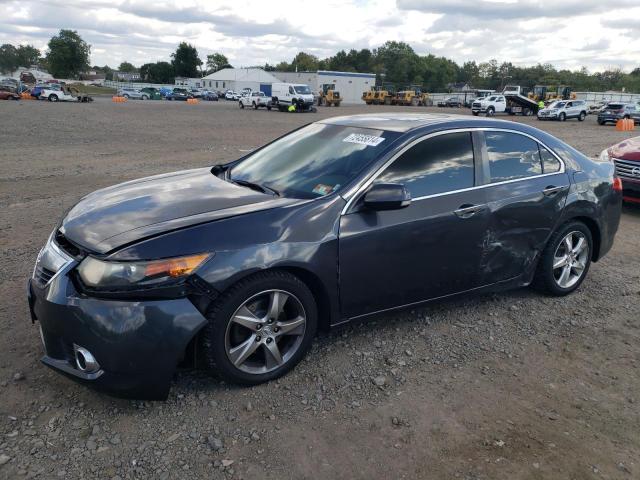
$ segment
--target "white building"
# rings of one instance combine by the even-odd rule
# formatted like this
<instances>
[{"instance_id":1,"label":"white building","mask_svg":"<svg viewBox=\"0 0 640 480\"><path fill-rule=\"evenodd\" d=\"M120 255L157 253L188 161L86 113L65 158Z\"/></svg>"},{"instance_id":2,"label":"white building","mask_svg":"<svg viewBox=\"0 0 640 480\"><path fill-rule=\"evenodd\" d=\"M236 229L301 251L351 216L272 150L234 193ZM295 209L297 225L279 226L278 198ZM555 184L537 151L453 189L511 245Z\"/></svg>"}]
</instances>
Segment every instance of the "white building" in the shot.
<instances>
[{"instance_id":1,"label":"white building","mask_svg":"<svg viewBox=\"0 0 640 480\"><path fill-rule=\"evenodd\" d=\"M363 93L375 85L375 74L371 73L358 73L348 72L326 71L321 70L316 72L272 72L281 82L307 84L314 93L318 93L324 84L335 84L335 90L339 92L342 98L344 103L364 103L361 97Z\"/></svg>"},{"instance_id":2,"label":"white building","mask_svg":"<svg viewBox=\"0 0 640 480\"><path fill-rule=\"evenodd\" d=\"M216 90L232 90L238 92L245 88L250 88L257 91L263 91L267 95L271 95L271 84L280 80L269 73L259 68L226 68L206 76L201 79L187 79L190 80L196 80L200 85L191 85L197 88L204 88Z\"/></svg>"}]
</instances>

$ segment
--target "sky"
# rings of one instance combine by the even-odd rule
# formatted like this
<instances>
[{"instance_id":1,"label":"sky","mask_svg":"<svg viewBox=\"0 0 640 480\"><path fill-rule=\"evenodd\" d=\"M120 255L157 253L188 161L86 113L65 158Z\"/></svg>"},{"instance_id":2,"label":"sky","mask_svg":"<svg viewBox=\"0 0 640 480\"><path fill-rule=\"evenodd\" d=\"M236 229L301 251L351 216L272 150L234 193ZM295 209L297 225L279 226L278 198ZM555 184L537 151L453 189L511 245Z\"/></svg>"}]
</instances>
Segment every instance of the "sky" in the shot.
<instances>
[{"instance_id":1,"label":"sky","mask_svg":"<svg viewBox=\"0 0 640 480\"><path fill-rule=\"evenodd\" d=\"M578 69L585 65L591 72L620 67L627 71L640 66L640 0L297 0L235 0L231 1L205 0L0 0L0 43L31 44L45 52L48 40L62 28L76 30L91 46L91 64L117 66L125 60L137 65L167 59L182 40L195 45L202 59L209 53L221 52L237 67L291 61L297 52L304 51L325 59L341 49L376 48L388 40L406 41L419 54L433 54L450 58L461 64L469 60L480 62L495 59L521 65L549 63L561 68Z\"/></svg>"}]
</instances>

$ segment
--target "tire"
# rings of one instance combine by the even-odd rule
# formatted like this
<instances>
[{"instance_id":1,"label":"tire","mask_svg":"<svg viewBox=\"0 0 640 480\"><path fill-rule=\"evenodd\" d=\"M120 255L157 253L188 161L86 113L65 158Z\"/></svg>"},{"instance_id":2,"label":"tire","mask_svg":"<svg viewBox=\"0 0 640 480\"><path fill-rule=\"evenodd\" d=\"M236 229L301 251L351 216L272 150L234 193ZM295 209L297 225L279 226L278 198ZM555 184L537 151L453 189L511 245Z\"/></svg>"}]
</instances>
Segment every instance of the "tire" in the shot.
<instances>
[{"instance_id":1,"label":"tire","mask_svg":"<svg viewBox=\"0 0 640 480\"><path fill-rule=\"evenodd\" d=\"M55 94L51 94L50 96L49 94L48 100L51 102L57 102L58 100L58 96Z\"/></svg>"},{"instance_id":2,"label":"tire","mask_svg":"<svg viewBox=\"0 0 640 480\"><path fill-rule=\"evenodd\" d=\"M271 111L272 107L270 105L266 107L268 111Z\"/></svg>"},{"instance_id":3,"label":"tire","mask_svg":"<svg viewBox=\"0 0 640 480\"><path fill-rule=\"evenodd\" d=\"M605 122L599 119L598 118L597 123L602 126L603 124L604 126Z\"/></svg>"},{"instance_id":4,"label":"tire","mask_svg":"<svg viewBox=\"0 0 640 480\"><path fill-rule=\"evenodd\" d=\"M217 374L227 381L245 385L255 385L275 379L290 371L308 352L317 329L317 309L315 300L309 288L298 278L286 272L276 270L257 273L239 281L223 293L209 308L206 315L208 321L201 338L205 363L210 372ZM278 320L269 323L268 310L274 303L275 293L282 302L283 294L288 295L278 310ZM284 335L274 333L278 325L292 325L303 316L305 323L300 324ZM281 356L281 364L270 353L274 345ZM248 355L242 355L242 345L246 345L253 352ZM239 310L244 310L245 315L238 315ZM235 364L231 359L236 352ZM291 314L294 319L286 321ZM242 322L232 321L238 317Z\"/></svg>"},{"instance_id":5,"label":"tire","mask_svg":"<svg viewBox=\"0 0 640 480\"><path fill-rule=\"evenodd\" d=\"M559 120L562 122L566 121L566 114L563 112L561 112L559 116Z\"/></svg>"},{"instance_id":6,"label":"tire","mask_svg":"<svg viewBox=\"0 0 640 480\"><path fill-rule=\"evenodd\" d=\"M474 116L478 116L479 114L480 113L476 111L472 111L472 115Z\"/></svg>"},{"instance_id":7,"label":"tire","mask_svg":"<svg viewBox=\"0 0 640 480\"><path fill-rule=\"evenodd\" d=\"M123 97L127 99L129 99L129 95L128 94L124 94Z\"/></svg>"},{"instance_id":8,"label":"tire","mask_svg":"<svg viewBox=\"0 0 640 480\"><path fill-rule=\"evenodd\" d=\"M495 113L495 109L493 107L489 107L486 112L486 116L489 117L493 117Z\"/></svg>"},{"instance_id":9,"label":"tire","mask_svg":"<svg viewBox=\"0 0 640 480\"><path fill-rule=\"evenodd\" d=\"M149 97L145 95L142 95L141 98L141 100L148 100Z\"/></svg>"},{"instance_id":10,"label":"tire","mask_svg":"<svg viewBox=\"0 0 640 480\"><path fill-rule=\"evenodd\" d=\"M254 102L252 102L252 106L254 110L257 110L258 107L256 103Z\"/></svg>"},{"instance_id":11,"label":"tire","mask_svg":"<svg viewBox=\"0 0 640 480\"><path fill-rule=\"evenodd\" d=\"M540 257L532 286L538 290L554 296L564 296L576 290L586 278L590 266L593 249L593 240L590 229L583 223L578 221L570 221L562 226L552 234ZM571 235L572 241L572 256L566 256L567 247L566 239ZM554 268L554 262L557 266L561 258L565 258L565 261L572 261L571 265L561 265ZM562 282L564 273L568 268L569 274L566 284ZM580 238L584 239L581 248L578 253L578 243ZM579 277L575 277L579 272Z\"/></svg>"},{"instance_id":12,"label":"tire","mask_svg":"<svg viewBox=\"0 0 640 480\"><path fill-rule=\"evenodd\" d=\"M578 117L578 120L581 122L585 120L586 116L586 114L583 110L583 113L582 111Z\"/></svg>"},{"instance_id":13,"label":"tire","mask_svg":"<svg viewBox=\"0 0 640 480\"><path fill-rule=\"evenodd\" d=\"M239 107L240 109L244 109L244 106L242 102L240 100L239 103Z\"/></svg>"}]
</instances>

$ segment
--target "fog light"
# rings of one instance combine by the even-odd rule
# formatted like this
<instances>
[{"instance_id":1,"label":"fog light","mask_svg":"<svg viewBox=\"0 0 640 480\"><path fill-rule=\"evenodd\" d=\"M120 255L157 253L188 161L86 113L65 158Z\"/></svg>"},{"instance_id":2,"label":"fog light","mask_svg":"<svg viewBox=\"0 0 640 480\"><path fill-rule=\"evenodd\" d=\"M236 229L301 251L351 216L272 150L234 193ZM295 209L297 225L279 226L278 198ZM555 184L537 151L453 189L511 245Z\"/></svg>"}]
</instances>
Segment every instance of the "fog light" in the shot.
<instances>
[{"instance_id":1,"label":"fog light","mask_svg":"<svg viewBox=\"0 0 640 480\"><path fill-rule=\"evenodd\" d=\"M80 346L74 344L74 348L76 367L80 370L87 373L94 373L100 369L100 365L92 354L86 349Z\"/></svg>"}]
</instances>

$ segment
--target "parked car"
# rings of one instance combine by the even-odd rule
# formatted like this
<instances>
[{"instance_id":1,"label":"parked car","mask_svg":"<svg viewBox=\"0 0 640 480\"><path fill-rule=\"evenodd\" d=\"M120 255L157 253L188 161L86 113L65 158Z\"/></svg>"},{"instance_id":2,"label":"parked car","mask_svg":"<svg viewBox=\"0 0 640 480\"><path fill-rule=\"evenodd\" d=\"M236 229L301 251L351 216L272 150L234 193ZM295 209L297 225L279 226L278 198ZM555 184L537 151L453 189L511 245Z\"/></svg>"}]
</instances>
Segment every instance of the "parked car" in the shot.
<instances>
[{"instance_id":1,"label":"parked car","mask_svg":"<svg viewBox=\"0 0 640 480\"><path fill-rule=\"evenodd\" d=\"M615 166L615 170L622 183L623 193L623 200L632 203L640 204L640 137L634 137L625 140L603 151L599 158L604 161L612 161Z\"/></svg>"},{"instance_id":2,"label":"parked car","mask_svg":"<svg viewBox=\"0 0 640 480\"><path fill-rule=\"evenodd\" d=\"M173 92L173 89L168 87L162 87L159 89L160 95L164 98L165 98Z\"/></svg>"},{"instance_id":3,"label":"parked car","mask_svg":"<svg viewBox=\"0 0 640 480\"><path fill-rule=\"evenodd\" d=\"M162 96L159 89L154 87L145 87L140 89L140 93L148 95L148 98L152 100L159 100L163 97Z\"/></svg>"},{"instance_id":4,"label":"parked car","mask_svg":"<svg viewBox=\"0 0 640 480\"><path fill-rule=\"evenodd\" d=\"M58 91L62 89L62 85L53 83L48 83L50 84L41 84L37 85L30 90L30 95L35 98L37 99L39 98L41 93L43 89L52 90L58 90Z\"/></svg>"},{"instance_id":5,"label":"parked car","mask_svg":"<svg viewBox=\"0 0 640 480\"><path fill-rule=\"evenodd\" d=\"M189 99L194 98L192 94L187 90L183 88L174 88L172 92L165 97L168 100L185 101Z\"/></svg>"},{"instance_id":6,"label":"parked car","mask_svg":"<svg viewBox=\"0 0 640 480\"><path fill-rule=\"evenodd\" d=\"M211 101L218 101L219 99L217 92L213 91L206 90L202 92L202 100Z\"/></svg>"},{"instance_id":7,"label":"parked car","mask_svg":"<svg viewBox=\"0 0 640 480\"><path fill-rule=\"evenodd\" d=\"M47 100L51 102L66 101L77 101L78 99L76 95L74 95L62 88L58 90L56 89L49 89L45 87L40 92L38 98L41 100Z\"/></svg>"},{"instance_id":8,"label":"parked car","mask_svg":"<svg viewBox=\"0 0 640 480\"><path fill-rule=\"evenodd\" d=\"M189 92L193 97L194 98L198 98L198 99L202 97L203 91L199 89L195 88L190 88L192 89L188 90Z\"/></svg>"},{"instance_id":9,"label":"parked car","mask_svg":"<svg viewBox=\"0 0 640 480\"><path fill-rule=\"evenodd\" d=\"M149 94L138 89L130 88L122 88L117 91L117 95L124 97L128 99L134 99L147 100L151 98Z\"/></svg>"},{"instance_id":10,"label":"parked car","mask_svg":"<svg viewBox=\"0 0 640 480\"><path fill-rule=\"evenodd\" d=\"M282 111L287 110L291 105L295 106L297 111L307 111L312 110L314 103L314 96L309 86L305 84L285 83L272 83L272 105Z\"/></svg>"},{"instance_id":11,"label":"parked car","mask_svg":"<svg viewBox=\"0 0 640 480\"><path fill-rule=\"evenodd\" d=\"M7 88L8 89L0 89L0 100L20 100L20 95L16 93L16 92L12 90Z\"/></svg>"},{"instance_id":12,"label":"parked car","mask_svg":"<svg viewBox=\"0 0 640 480\"><path fill-rule=\"evenodd\" d=\"M447 97L447 98L438 102L437 101L437 106L440 107L453 107L458 108L462 106L462 103L459 98L455 97Z\"/></svg>"},{"instance_id":13,"label":"parked car","mask_svg":"<svg viewBox=\"0 0 640 480\"><path fill-rule=\"evenodd\" d=\"M575 118L583 122L587 115L587 106L585 100L563 100L561 101L555 101L548 106L538 111L537 116L539 120L555 120L564 121L568 119Z\"/></svg>"},{"instance_id":14,"label":"parked car","mask_svg":"<svg viewBox=\"0 0 640 480\"><path fill-rule=\"evenodd\" d=\"M599 125L603 125L607 123L615 123L621 119L633 119L635 123L640 123L640 108L637 108L635 104L628 104L615 102L611 102L598 114L597 121Z\"/></svg>"},{"instance_id":15,"label":"parked car","mask_svg":"<svg viewBox=\"0 0 640 480\"><path fill-rule=\"evenodd\" d=\"M228 164L155 176L102 189L86 196L64 216L40 252L27 289L31 318L39 323L45 351L43 363L81 383L121 395L143 398L166 398L177 363L184 360L205 366L231 382L253 385L278 378L295 366L307 353L317 330L446 298L532 285L557 297L571 293L582 284L591 265L609 252L621 217L621 188L612 163L588 158L556 138L526 124L468 117L379 113L328 118L298 129Z\"/></svg>"},{"instance_id":16,"label":"parked car","mask_svg":"<svg viewBox=\"0 0 640 480\"><path fill-rule=\"evenodd\" d=\"M241 95L231 90L227 90L224 96L226 100L239 100Z\"/></svg>"},{"instance_id":17,"label":"parked car","mask_svg":"<svg viewBox=\"0 0 640 480\"><path fill-rule=\"evenodd\" d=\"M271 101L271 97L267 97L264 92L260 91L249 91L240 98L239 103L240 108L251 107L255 109L262 107L266 108L267 110L271 110L272 105Z\"/></svg>"}]
</instances>

